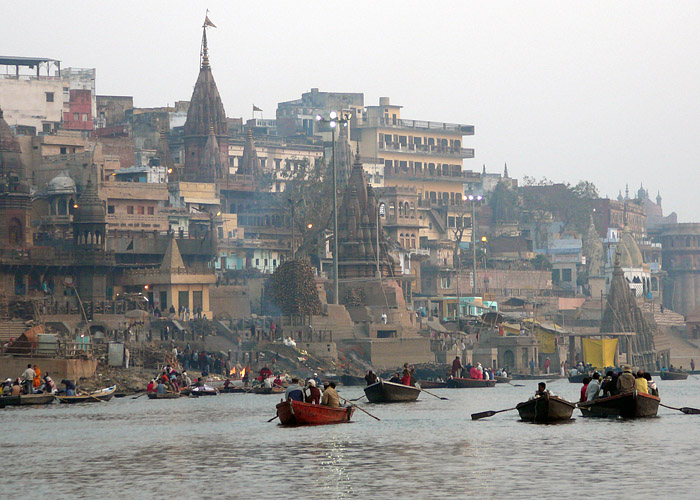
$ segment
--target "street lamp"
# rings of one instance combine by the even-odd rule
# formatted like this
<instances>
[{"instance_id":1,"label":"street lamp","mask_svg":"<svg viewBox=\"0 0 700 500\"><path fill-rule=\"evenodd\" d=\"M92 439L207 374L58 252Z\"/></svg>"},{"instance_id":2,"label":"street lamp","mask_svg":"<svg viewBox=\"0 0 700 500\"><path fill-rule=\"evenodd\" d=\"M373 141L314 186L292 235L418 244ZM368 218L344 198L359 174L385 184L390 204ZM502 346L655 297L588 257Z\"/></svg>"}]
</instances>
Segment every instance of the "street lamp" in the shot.
<instances>
[{"instance_id":1,"label":"street lamp","mask_svg":"<svg viewBox=\"0 0 700 500\"><path fill-rule=\"evenodd\" d=\"M480 195L475 196L471 194L466 197L471 203L472 219L472 240L473 274L473 292L476 296L477 271L476 250L476 235L477 227L475 217L475 202L480 202L484 197Z\"/></svg>"},{"instance_id":2,"label":"street lamp","mask_svg":"<svg viewBox=\"0 0 700 500\"><path fill-rule=\"evenodd\" d=\"M332 164L333 204L333 223L334 245L333 256L334 278L334 304L339 304L338 267L338 230L337 207L337 169L335 149L335 129L339 126L347 127L350 120L350 112L343 112L341 117L336 111L331 111L328 119L324 118L320 114L316 116L316 122L328 124L331 129L332 137Z\"/></svg>"}]
</instances>

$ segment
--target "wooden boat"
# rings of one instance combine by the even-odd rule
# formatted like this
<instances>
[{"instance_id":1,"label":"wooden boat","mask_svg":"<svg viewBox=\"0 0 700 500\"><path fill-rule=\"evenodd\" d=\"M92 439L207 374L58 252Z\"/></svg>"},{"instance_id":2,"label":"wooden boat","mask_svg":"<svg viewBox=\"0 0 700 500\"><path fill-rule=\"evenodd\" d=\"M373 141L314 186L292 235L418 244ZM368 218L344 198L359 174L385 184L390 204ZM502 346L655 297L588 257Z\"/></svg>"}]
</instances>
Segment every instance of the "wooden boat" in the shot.
<instances>
[{"instance_id":1,"label":"wooden boat","mask_svg":"<svg viewBox=\"0 0 700 500\"><path fill-rule=\"evenodd\" d=\"M346 374L340 376L340 383L345 386L362 386L366 384L366 382L363 377L354 376Z\"/></svg>"},{"instance_id":2,"label":"wooden boat","mask_svg":"<svg viewBox=\"0 0 700 500\"><path fill-rule=\"evenodd\" d=\"M660 397L634 391L626 393L598 399L592 401L578 404L579 409L584 417L611 417L634 418L641 418L656 417L660 401Z\"/></svg>"},{"instance_id":3,"label":"wooden boat","mask_svg":"<svg viewBox=\"0 0 700 500\"><path fill-rule=\"evenodd\" d=\"M112 386L87 394L83 394L72 396L68 396L62 395L57 397L61 403L73 404L76 403L88 403L102 401L109 401L113 396L117 386Z\"/></svg>"},{"instance_id":4,"label":"wooden boat","mask_svg":"<svg viewBox=\"0 0 700 500\"><path fill-rule=\"evenodd\" d=\"M536 374L532 375L528 374L520 374L514 373L511 378L518 380L555 380L563 378L567 378L566 377L557 373L557 374L552 373L548 374Z\"/></svg>"},{"instance_id":5,"label":"wooden boat","mask_svg":"<svg viewBox=\"0 0 700 500\"><path fill-rule=\"evenodd\" d=\"M497 383L509 383L512 381L512 377L495 376L495 379Z\"/></svg>"},{"instance_id":6,"label":"wooden boat","mask_svg":"<svg viewBox=\"0 0 700 500\"><path fill-rule=\"evenodd\" d=\"M689 377L687 373L679 372L675 372L663 371L659 373L662 380L685 380Z\"/></svg>"},{"instance_id":7,"label":"wooden boat","mask_svg":"<svg viewBox=\"0 0 700 500\"><path fill-rule=\"evenodd\" d=\"M20 404L20 400L21 396L17 395L18 396L1 396L0 399L0 408L3 408L7 406L15 406Z\"/></svg>"},{"instance_id":8,"label":"wooden boat","mask_svg":"<svg viewBox=\"0 0 700 500\"><path fill-rule=\"evenodd\" d=\"M446 386L449 388L476 388L491 387L495 387L496 383L496 380L482 380L462 378L451 378L447 380Z\"/></svg>"},{"instance_id":9,"label":"wooden boat","mask_svg":"<svg viewBox=\"0 0 700 500\"><path fill-rule=\"evenodd\" d=\"M354 411L354 407L347 407L333 408L326 406L301 402L292 400L280 402L276 407L278 416L282 425L296 426L307 425L323 425L343 423L349 422Z\"/></svg>"},{"instance_id":10,"label":"wooden boat","mask_svg":"<svg viewBox=\"0 0 700 500\"><path fill-rule=\"evenodd\" d=\"M379 381L369 386L365 387L364 391L367 398L370 403L380 403L407 402L416 401L421 391L421 388L385 381L379 378Z\"/></svg>"},{"instance_id":11,"label":"wooden boat","mask_svg":"<svg viewBox=\"0 0 700 500\"><path fill-rule=\"evenodd\" d=\"M252 388L248 388L235 386L230 386L228 387L222 387L218 389L220 393L242 393L253 392Z\"/></svg>"},{"instance_id":12,"label":"wooden boat","mask_svg":"<svg viewBox=\"0 0 700 500\"><path fill-rule=\"evenodd\" d=\"M519 413L521 420L529 422L544 423L549 423L570 420L574 409L576 408L576 404L565 400L555 396L543 397L540 396L518 404L516 407Z\"/></svg>"},{"instance_id":13,"label":"wooden boat","mask_svg":"<svg viewBox=\"0 0 700 500\"><path fill-rule=\"evenodd\" d=\"M583 379L586 377L590 377L590 375L582 374L578 374L578 375L567 376L569 382L579 384L583 383Z\"/></svg>"},{"instance_id":14,"label":"wooden boat","mask_svg":"<svg viewBox=\"0 0 700 500\"><path fill-rule=\"evenodd\" d=\"M416 383L423 389L432 389L445 388L447 387L447 383L443 381L443 382L424 380L420 380Z\"/></svg>"},{"instance_id":15,"label":"wooden boat","mask_svg":"<svg viewBox=\"0 0 700 500\"><path fill-rule=\"evenodd\" d=\"M54 394L50 393L40 393L42 394L21 395L19 403L21 405L38 405L49 404L53 402L55 398Z\"/></svg>"},{"instance_id":16,"label":"wooden boat","mask_svg":"<svg viewBox=\"0 0 700 500\"><path fill-rule=\"evenodd\" d=\"M160 394L156 393L147 393L148 398L151 399L174 399L182 397L183 396L179 393L174 393L170 392L172 393L164 393Z\"/></svg>"},{"instance_id":17,"label":"wooden boat","mask_svg":"<svg viewBox=\"0 0 700 500\"><path fill-rule=\"evenodd\" d=\"M253 392L256 394L261 394L265 395L274 394L280 394L285 392L285 389L280 387L267 387L257 386L253 388Z\"/></svg>"}]
</instances>

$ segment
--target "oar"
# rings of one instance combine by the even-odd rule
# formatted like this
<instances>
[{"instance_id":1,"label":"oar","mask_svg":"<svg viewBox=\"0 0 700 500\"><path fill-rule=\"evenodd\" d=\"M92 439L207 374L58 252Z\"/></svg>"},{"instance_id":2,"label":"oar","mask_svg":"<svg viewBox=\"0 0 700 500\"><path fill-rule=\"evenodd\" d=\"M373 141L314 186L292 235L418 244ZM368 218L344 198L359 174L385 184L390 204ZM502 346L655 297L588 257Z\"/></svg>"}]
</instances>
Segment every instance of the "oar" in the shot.
<instances>
[{"instance_id":1,"label":"oar","mask_svg":"<svg viewBox=\"0 0 700 500\"><path fill-rule=\"evenodd\" d=\"M140 393L139 395L132 397L132 399L136 399L141 397L146 394L148 393L145 392Z\"/></svg>"},{"instance_id":2,"label":"oar","mask_svg":"<svg viewBox=\"0 0 700 500\"><path fill-rule=\"evenodd\" d=\"M82 391L78 391L82 394L81 395L87 396L96 400L100 402L107 402L97 397L92 394L86 393Z\"/></svg>"},{"instance_id":3,"label":"oar","mask_svg":"<svg viewBox=\"0 0 700 500\"><path fill-rule=\"evenodd\" d=\"M428 394L441 400L449 400L449 398L443 397L441 397L424 389L420 388L421 392L424 392Z\"/></svg>"},{"instance_id":4,"label":"oar","mask_svg":"<svg viewBox=\"0 0 700 500\"><path fill-rule=\"evenodd\" d=\"M483 412L470 414L472 415L471 416L472 420L476 420L488 417L490 417L498 413L510 411L516 409L515 407L512 408L495 411L491 410Z\"/></svg>"},{"instance_id":5,"label":"oar","mask_svg":"<svg viewBox=\"0 0 700 500\"><path fill-rule=\"evenodd\" d=\"M689 407L684 407L678 408L659 403L661 407L662 406L666 408L683 412L685 414L700 414L700 409L693 408Z\"/></svg>"},{"instance_id":6,"label":"oar","mask_svg":"<svg viewBox=\"0 0 700 500\"><path fill-rule=\"evenodd\" d=\"M352 402L357 401L367 396L365 395L367 394L363 394L363 395L357 398L349 400L348 401Z\"/></svg>"},{"instance_id":7,"label":"oar","mask_svg":"<svg viewBox=\"0 0 700 500\"><path fill-rule=\"evenodd\" d=\"M359 406L349 401L344 398L340 397L340 398L351 406L358 409L378 421L382 421L379 418L371 414Z\"/></svg>"},{"instance_id":8,"label":"oar","mask_svg":"<svg viewBox=\"0 0 700 500\"><path fill-rule=\"evenodd\" d=\"M524 387L524 385L520 384L513 384L512 382L508 381L507 382L508 384L513 386L516 387Z\"/></svg>"},{"instance_id":9,"label":"oar","mask_svg":"<svg viewBox=\"0 0 700 500\"><path fill-rule=\"evenodd\" d=\"M278 415L275 416L267 421L268 423L271 422L277 418L278 418Z\"/></svg>"}]
</instances>

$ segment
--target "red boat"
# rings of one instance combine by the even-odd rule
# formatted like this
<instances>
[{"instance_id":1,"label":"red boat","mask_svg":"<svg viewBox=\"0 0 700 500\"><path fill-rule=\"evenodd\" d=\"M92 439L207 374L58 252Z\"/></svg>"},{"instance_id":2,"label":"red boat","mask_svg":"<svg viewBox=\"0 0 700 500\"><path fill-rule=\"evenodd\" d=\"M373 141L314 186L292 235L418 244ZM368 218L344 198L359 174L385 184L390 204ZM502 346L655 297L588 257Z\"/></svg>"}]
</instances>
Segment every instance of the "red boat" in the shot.
<instances>
[{"instance_id":1,"label":"red boat","mask_svg":"<svg viewBox=\"0 0 700 500\"><path fill-rule=\"evenodd\" d=\"M491 387L495 387L496 383L496 380L469 379L465 378L449 378L446 384L447 388L476 388Z\"/></svg>"},{"instance_id":2,"label":"red boat","mask_svg":"<svg viewBox=\"0 0 700 500\"><path fill-rule=\"evenodd\" d=\"M292 400L283 401L276 406L278 416L282 425L298 426L305 425L322 425L344 423L349 422L354 411L354 407L338 408L333 408L326 406L301 402Z\"/></svg>"}]
</instances>

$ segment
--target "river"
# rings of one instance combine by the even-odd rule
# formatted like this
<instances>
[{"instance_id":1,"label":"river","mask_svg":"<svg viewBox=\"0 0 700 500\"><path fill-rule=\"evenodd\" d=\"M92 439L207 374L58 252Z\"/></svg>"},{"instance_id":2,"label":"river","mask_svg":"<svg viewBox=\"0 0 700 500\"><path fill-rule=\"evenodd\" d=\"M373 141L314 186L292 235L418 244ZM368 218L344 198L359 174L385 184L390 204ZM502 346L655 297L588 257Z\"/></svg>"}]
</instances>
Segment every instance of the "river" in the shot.
<instances>
[{"instance_id":1,"label":"river","mask_svg":"<svg viewBox=\"0 0 700 500\"><path fill-rule=\"evenodd\" d=\"M423 393L416 404L362 405L382 420L378 422L357 410L351 424L287 429L266 421L274 415L279 396L235 394L173 400L115 399L107 403L6 408L0 411L0 447L3 466L2 498L147 498L310 499L573 498L699 498L700 483L695 462L700 445L700 417L662 408L657 418L633 421L583 419L576 409L572 422L553 426L521 423L515 410L477 421L469 419L472 412L510 408L536 391L536 381L513 381L524 388L500 384L494 389L447 389L430 391L449 398L446 402ZM657 381L664 405L700 407L700 380L691 378L686 381ZM552 392L575 401L580 385L561 380L549 384ZM348 387L339 392L346 398L360 397L362 388Z\"/></svg>"}]
</instances>

